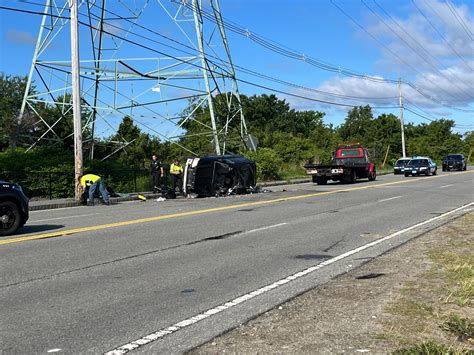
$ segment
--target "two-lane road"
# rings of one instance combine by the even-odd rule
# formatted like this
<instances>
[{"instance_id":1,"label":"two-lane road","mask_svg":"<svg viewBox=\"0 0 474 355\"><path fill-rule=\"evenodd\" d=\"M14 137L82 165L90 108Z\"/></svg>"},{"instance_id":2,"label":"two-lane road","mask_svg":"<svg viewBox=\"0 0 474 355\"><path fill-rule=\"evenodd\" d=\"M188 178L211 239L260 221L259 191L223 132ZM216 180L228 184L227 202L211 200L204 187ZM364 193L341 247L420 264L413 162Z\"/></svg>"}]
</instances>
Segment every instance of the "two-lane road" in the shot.
<instances>
[{"instance_id":1,"label":"two-lane road","mask_svg":"<svg viewBox=\"0 0 474 355\"><path fill-rule=\"evenodd\" d=\"M83 207L33 212L27 226L17 235L0 239L0 351L22 353L126 351L181 352L283 301L373 257L402 242L418 229L430 228L466 211L474 200L474 173L468 171L464 173L448 173L427 177L380 176L376 182L360 182L353 185L331 184L324 186L305 184L273 188L270 193L224 198L136 202L110 206ZM456 210L444 218L444 213Z\"/></svg>"}]
</instances>

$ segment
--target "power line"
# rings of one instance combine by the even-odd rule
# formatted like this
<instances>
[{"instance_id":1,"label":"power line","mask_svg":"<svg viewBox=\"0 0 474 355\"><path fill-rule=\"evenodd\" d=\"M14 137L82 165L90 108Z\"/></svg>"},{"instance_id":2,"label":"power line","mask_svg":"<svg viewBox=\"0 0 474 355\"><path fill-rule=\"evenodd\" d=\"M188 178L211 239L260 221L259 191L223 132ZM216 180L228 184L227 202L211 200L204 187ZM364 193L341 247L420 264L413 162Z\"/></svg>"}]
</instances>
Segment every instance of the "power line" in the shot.
<instances>
[{"instance_id":1,"label":"power line","mask_svg":"<svg viewBox=\"0 0 474 355\"><path fill-rule=\"evenodd\" d=\"M434 25L432 22L425 14L416 4L414 0L412 0L412 2L414 6L437 33L443 40L451 49L457 56L458 58L464 62L467 68L471 71L474 69L468 64L468 63L456 50L450 43Z\"/></svg>"},{"instance_id":2,"label":"power line","mask_svg":"<svg viewBox=\"0 0 474 355\"><path fill-rule=\"evenodd\" d=\"M237 65L234 65L239 71L271 81L296 88L317 93L323 95L331 96L350 99L356 101L361 101L366 102L374 100L387 100L396 98L396 96L388 97L365 97L346 95L323 91L307 87L265 75ZM193 55L195 53L185 52L175 47L170 46L142 35L130 31L129 33L137 36L142 39L146 39L159 44L165 45L173 49L178 50L186 54ZM103 29L103 32L136 45L139 45L145 48L149 48L138 43L124 38L107 31ZM96 30L98 29L92 25L80 21L81 24ZM17 9L14 11L25 12L32 14L39 14L43 15L43 13L38 13L31 11L24 11ZM211 55L210 56L224 63L228 63L219 58ZM112 24L108 24L108 26L119 29L121 28ZM330 105L330 101L320 101ZM197 50L189 46L188 48L195 51ZM187 46L178 41L174 41L182 45ZM105 10L115 15L120 16L110 11ZM36 3L27 2L31 4L40 5ZM159 77L153 77L153 79L160 79ZM67 19L67 17L62 16L61 18ZM55 15L51 15L54 17L61 17ZM162 52L159 52L160 54L167 55ZM147 78L144 74L143 78ZM350 107L354 105L346 105ZM96 16L93 13L92 16ZM152 32L156 31L150 30ZM337 103L333 103L338 105Z\"/></svg>"},{"instance_id":3,"label":"power line","mask_svg":"<svg viewBox=\"0 0 474 355\"><path fill-rule=\"evenodd\" d=\"M449 9L456 19L468 36L471 40L471 41L474 40L473 36L469 28L465 23L462 18L457 12L454 7L449 0L447 0L446 3Z\"/></svg>"},{"instance_id":4,"label":"power line","mask_svg":"<svg viewBox=\"0 0 474 355\"><path fill-rule=\"evenodd\" d=\"M292 93L280 90L270 87L262 85L249 81L241 79L236 79L239 81L255 87L257 87L278 93L310 101L317 102L325 104L332 105L347 107L353 107L356 105L350 104L345 104L312 98L305 96ZM112 33L106 30L103 31L103 32L110 35L130 43L144 48L162 55L167 55L167 54L131 40L122 37ZM0 6L0 9L10 10L20 12L32 14L43 15L43 13L26 10L22 10L13 8L9 8L4 6ZM398 106L373 106L373 108L378 109L387 109L398 108ZM68 19L64 16L58 16L50 14L48 16L59 18ZM80 21L81 25L88 27L91 25ZM180 59L175 57L174 59L184 61ZM93 29L97 29L93 25ZM330 94L329 92L324 94Z\"/></svg>"},{"instance_id":5,"label":"power line","mask_svg":"<svg viewBox=\"0 0 474 355\"><path fill-rule=\"evenodd\" d=\"M437 103L443 106L448 107L452 109L464 112L474 112L474 110L466 110L452 106L453 105L446 104L439 100L425 93L417 87L417 86L410 82L404 82L418 92L421 95L425 98L429 100ZM398 80L396 81L390 79L386 79L357 74L358 75L351 75L340 67L335 67L335 65L331 71L336 71L339 73L359 78L360 79L365 79L373 81L383 82L398 83ZM236 25L233 25L229 28L227 22L221 22L225 26L232 31L236 32L235 28L238 28L237 33L244 34L252 39L257 38L261 41L269 42L262 37L253 34L248 31L241 28ZM136 24L137 26L160 36L190 49L196 52L196 49L188 46L178 41L174 40L148 28L140 25ZM130 32L141 38L149 40L163 45L176 50L181 50L163 43L132 32ZM215 23L217 23L215 18L209 13L204 10L201 10L202 13L206 18ZM305 61L311 64L313 60L309 57L305 57ZM293 57L296 55L296 59L301 60L301 55L293 53ZM348 98L359 99L367 99L362 97L351 97L347 94ZM107 12L112 14L115 16L121 16L109 10L106 10ZM189 4L184 4L189 8L194 11L195 9ZM256 72L250 71L246 72L254 76ZM108 26L116 27L120 29L121 28L112 24L108 24ZM332 96L338 96L331 93L322 93ZM245 70L245 69L236 65L235 67L241 70ZM299 88L304 89L309 89L300 86ZM221 58L217 58L218 60L223 62ZM270 77L265 78L273 81ZM316 89L310 89L310 91L314 91ZM287 53L291 53L290 51L286 50ZM291 84L290 86L295 86L295 84ZM375 98L366 98L370 100ZM36 3L30 2L28 2L34 4ZM360 26L357 22L356 24ZM338 6L334 4L336 7ZM215 58L217 57L211 56ZM367 34L371 35L370 33Z\"/></svg>"},{"instance_id":6,"label":"power line","mask_svg":"<svg viewBox=\"0 0 474 355\"><path fill-rule=\"evenodd\" d=\"M372 38L376 42L381 46L385 48L401 62L408 66L415 72L419 74L434 85L450 96L454 98L451 94L447 92L431 80L427 78L421 73L411 65L409 64L389 48L382 43L371 33L356 20L351 16L343 9L339 6L332 0L329 1L344 14L348 18L355 24ZM418 88L413 84L409 82L406 82L407 84L425 97L442 105L451 108L458 109L450 105L444 103L437 99L425 94ZM469 110L457 109L466 112L474 112L474 110Z\"/></svg>"},{"instance_id":7,"label":"power line","mask_svg":"<svg viewBox=\"0 0 474 355\"><path fill-rule=\"evenodd\" d=\"M307 63L321 68L321 69L339 73L344 75L373 81L393 83L398 83L398 80L373 77L373 76L362 75L334 65L323 63L303 54L300 54L269 42L262 37L254 34L248 30L242 28L237 25L231 25L227 22L222 22L225 27L229 30L244 36L269 49L275 52L294 59L306 62ZM414 84L410 82L404 82L411 87L424 97L443 106L456 110L464 112L474 112L474 110L465 110L445 103L425 93ZM391 50L387 48L387 49L413 70L418 73L437 87L443 91L449 96L456 98L411 66L405 62ZM366 32L376 41L382 46L384 46L371 34L356 21L346 13L331 0L332 3L341 10L341 11ZM215 19L212 18L211 14L207 14L207 18L215 23ZM194 11L196 10L189 3L184 5Z\"/></svg>"},{"instance_id":8,"label":"power line","mask_svg":"<svg viewBox=\"0 0 474 355\"><path fill-rule=\"evenodd\" d=\"M452 84L465 93L464 89L458 86L456 82L454 82L444 75L440 70L427 60L425 56L420 53L417 48L414 47L394 30L382 17L371 8L367 4L364 0L362 2L366 8L376 16L383 24L415 53L422 59L438 73L445 78L448 82L452 82ZM391 15L387 13L383 7L378 4L376 0L372 0L382 11L387 17L391 19L394 24L399 28L419 47L431 58L439 64L442 64L433 56L408 32L393 19ZM472 96L467 93L465 97L472 98ZM461 81L463 80L456 75L455 75L458 80ZM466 85L465 83L462 84Z\"/></svg>"}]
</instances>

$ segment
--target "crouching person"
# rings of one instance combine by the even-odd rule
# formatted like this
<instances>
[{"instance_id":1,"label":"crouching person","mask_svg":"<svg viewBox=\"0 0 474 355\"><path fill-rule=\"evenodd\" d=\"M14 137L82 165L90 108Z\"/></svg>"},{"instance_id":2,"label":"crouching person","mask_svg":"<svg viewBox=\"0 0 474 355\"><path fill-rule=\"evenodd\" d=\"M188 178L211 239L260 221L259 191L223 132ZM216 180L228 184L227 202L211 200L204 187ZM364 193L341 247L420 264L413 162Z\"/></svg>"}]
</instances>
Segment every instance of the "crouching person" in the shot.
<instances>
[{"instance_id":1,"label":"crouching person","mask_svg":"<svg viewBox=\"0 0 474 355\"><path fill-rule=\"evenodd\" d=\"M110 201L108 193L104 185L103 179L100 176L92 174L85 174L81 179L81 184L84 188L84 193L87 197L87 205L92 206L94 205L94 196L98 188L100 193L102 197L103 201L106 205L110 205Z\"/></svg>"}]
</instances>

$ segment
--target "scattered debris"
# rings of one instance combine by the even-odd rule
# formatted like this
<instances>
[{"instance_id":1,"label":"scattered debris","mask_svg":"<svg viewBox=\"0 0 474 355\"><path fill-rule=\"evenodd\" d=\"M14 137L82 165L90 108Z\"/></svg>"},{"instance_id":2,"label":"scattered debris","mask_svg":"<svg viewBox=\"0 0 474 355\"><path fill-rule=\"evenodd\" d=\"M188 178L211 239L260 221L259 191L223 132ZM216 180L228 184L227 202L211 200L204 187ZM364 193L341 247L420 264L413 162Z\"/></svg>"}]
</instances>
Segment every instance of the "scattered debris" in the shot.
<instances>
[{"instance_id":1,"label":"scattered debris","mask_svg":"<svg viewBox=\"0 0 474 355\"><path fill-rule=\"evenodd\" d=\"M161 202L166 200L166 198L162 197L160 197L155 200L157 202Z\"/></svg>"}]
</instances>

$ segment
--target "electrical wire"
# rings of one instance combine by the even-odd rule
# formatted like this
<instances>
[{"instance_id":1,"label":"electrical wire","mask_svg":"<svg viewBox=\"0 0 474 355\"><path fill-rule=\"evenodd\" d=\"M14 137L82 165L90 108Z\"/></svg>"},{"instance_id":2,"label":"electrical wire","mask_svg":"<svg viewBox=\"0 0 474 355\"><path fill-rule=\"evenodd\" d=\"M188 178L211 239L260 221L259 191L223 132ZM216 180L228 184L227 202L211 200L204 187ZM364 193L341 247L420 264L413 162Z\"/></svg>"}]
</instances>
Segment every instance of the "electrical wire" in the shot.
<instances>
[{"instance_id":1,"label":"electrical wire","mask_svg":"<svg viewBox=\"0 0 474 355\"><path fill-rule=\"evenodd\" d=\"M264 89L286 95L315 102L324 103L324 104L340 106L349 107L354 107L354 105L345 104L312 98L305 96L287 92L266 86L255 83L250 81L241 79L237 79L237 80L246 84ZM162 52L136 42L129 40L105 30L103 32L110 35L130 43L163 55L168 56L168 55ZM10 10L15 11L32 14L44 15L43 13L26 10L17 9L0 6L0 9ZM373 107L376 108L398 108L398 106L382 106L380 107ZM60 17L64 19L68 18L64 16L56 16L48 13L48 16L56 17ZM86 23L80 21L81 25L88 27L91 26ZM176 57L170 56L176 60L182 60ZM200 66L194 65L200 68Z\"/></svg>"},{"instance_id":2,"label":"electrical wire","mask_svg":"<svg viewBox=\"0 0 474 355\"><path fill-rule=\"evenodd\" d=\"M412 0L413 5L424 18L442 39L450 48L453 52L459 59L463 61L467 68L471 71L473 71L473 69L469 64L456 50L438 29L424 12L416 5L415 0Z\"/></svg>"},{"instance_id":3,"label":"electrical wire","mask_svg":"<svg viewBox=\"0 0 474 355\"><path fill-rule=\"evenodd\" d=\"M401 62L408 66L415 72L419 74L424 77L435 86L437 87L450 96L454 98L451 94L447 92L434 82L430 79L426 77L411 65L405 61L393 51L381 42L371 33L363 26L343 9L339 6L332 0L329 1L344 14L348 18L362 30L366 33L377 43L382 47L386 48L389 52ZM430 100L438 103L441 105L465 112L474 112L474 110L466 110L454 107L450 105L446 104L439 100L429 95L424 94L422 91L413 84L408 82L404 82L421 94L426 98L430 99Z\"/></svg>"},{"instance_id":4,"label":"electrical wire","mask_svg":"<svg viewBox=\"0 0 474 355\"><path fill-rule=\"evenodd\" d=\"M472 94L467 93L463 88L459 87L455 81L451 80L445 75L435 66L431 62L427 60L426 56L420 53L420 52L417 48L413 46L399 34L376 12L363 0L361 0L364 6L382 22L388 29L404 43L417 55L423 60L441 76L445 78L449 82L450 82L460 90L465 93L466 97L470 99L473 98ZM405 33L406 36L408 37L431 58L431 59L439 64L442 64L434 57L408 32L393 19L391 15L387 13L383 7L378 4L376 0L372 0L392 22ZM461 82L465 85L467 85L456 74L453 75L456 76L457 80Z\"/></svg>"}]
</instances>

